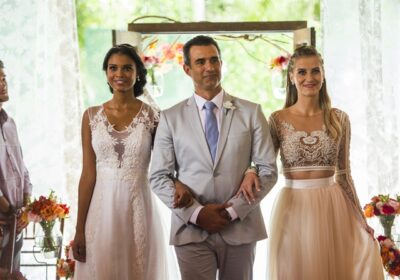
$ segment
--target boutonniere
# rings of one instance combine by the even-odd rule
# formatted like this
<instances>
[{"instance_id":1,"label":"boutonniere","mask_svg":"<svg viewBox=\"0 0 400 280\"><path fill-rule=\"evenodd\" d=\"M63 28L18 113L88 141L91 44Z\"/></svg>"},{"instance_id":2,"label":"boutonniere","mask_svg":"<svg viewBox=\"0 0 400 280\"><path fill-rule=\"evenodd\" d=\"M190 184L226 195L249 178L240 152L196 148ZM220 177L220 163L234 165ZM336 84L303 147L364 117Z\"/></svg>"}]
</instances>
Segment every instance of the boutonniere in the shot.
<instances>
[{"instance_id":1,"label":"boutonniere","mask_svg":"<svg viewBox=\"0 0 400 280\"><path fill-rule=\"evenodd\" d=\"M223 108L225 109L225 113L226 113L230 110L232 110L236 109L236 108L233 103L232 101L225 101L223 104Z\"/></svg>"}]
</instances>

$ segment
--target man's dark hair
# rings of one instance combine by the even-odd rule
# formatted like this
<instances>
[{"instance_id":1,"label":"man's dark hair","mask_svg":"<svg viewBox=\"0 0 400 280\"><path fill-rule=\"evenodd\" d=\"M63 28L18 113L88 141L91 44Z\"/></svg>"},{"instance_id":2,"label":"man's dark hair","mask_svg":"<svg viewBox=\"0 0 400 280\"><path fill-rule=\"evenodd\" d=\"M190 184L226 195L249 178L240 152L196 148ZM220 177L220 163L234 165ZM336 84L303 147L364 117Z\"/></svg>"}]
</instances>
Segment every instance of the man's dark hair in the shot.
<instances>
[{"instance_id":1,"label":"man's dark hair","mask_svg":"<svg viewBox=\"0 0 400 280\"><path fill-rule=\"evenodd\" d=\"M186 65L190 65L190 48L193 46L206 46L213 45L217 48L219 56L221 57L221 54L220 49L217 43L212 37L201 35L199 35L187 41L183 47L184 62Z\"/></svg>"},{"instance_id":2,"label":"man's dark hair","mask_svg":"<svg viewBox=\"0 0 400 280\"><path fill-rule=\"evenodd\" d=\"M0 69L3 69L4 67L4 65L2 61L0 59Z\"/></svg>"}]
</instances>

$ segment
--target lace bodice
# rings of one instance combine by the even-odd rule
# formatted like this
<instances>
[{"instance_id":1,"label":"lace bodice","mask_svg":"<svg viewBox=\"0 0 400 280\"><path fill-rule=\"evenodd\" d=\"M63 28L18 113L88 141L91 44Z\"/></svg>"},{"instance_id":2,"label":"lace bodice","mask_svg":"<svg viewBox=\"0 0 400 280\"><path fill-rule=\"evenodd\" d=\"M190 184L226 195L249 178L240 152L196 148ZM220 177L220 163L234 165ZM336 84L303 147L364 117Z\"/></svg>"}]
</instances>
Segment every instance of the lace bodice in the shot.
<instances>
[{"instance_id":1,"label":"lace bodice","mask_svg":"<svg viewBox=\"0 0 400 280\"><path fill-rule=\"evenodd\" d=\"M88 110L92 137L92 145L96 155L96 163L97 169L102 168L107 168L115 170L118 175L125 179L132 179L137 174L144 171L147 175L147 170L150 159L152 136L158 121L159 116L157 112L147 104L143 103L139 111L130 124L124 130L120 131L115 130L113 126L108 120L104 110L103 106L90 107Z\"/></svg>"},{"instance_id":2,"label":"lace bodice","mask_svg":"<svg viewBox=\"0 0 400 280\"><path fill-rule=\"evenodd\" d=\"M360 221L365 224L365 219L356 193L351 175L349 157L350 133L350 123L346 113L338 109L333 109L339 120L342 130L341 134L336 140L329 136L324 125L319 129L308 132L296 130L294 124L290 121L281 117L281 111L274 112L269 118L271 134L276 152L280 149L281 161L284 173L288 173L298 171L325 170L330 170L335 171L335 180L341 186L347 197L351 202Z\"/></svg>"},{"instance_id":3,"label":"lace bodice","mask_svg":"<svg viewBox=\"0 0 400 280\"><path fill-rule=\"evenodd\" d=\"M334 170L337 162L338 148L338 142L328 136L324 125L320 130L316 130L309 132L296 130L290 122L279 118L279 112L275 112L270 118L271 133L273 138L274 144L276 150L280 149L281 160L284 173L296 171L319 170Z\"/></svg>"}]
</instances>

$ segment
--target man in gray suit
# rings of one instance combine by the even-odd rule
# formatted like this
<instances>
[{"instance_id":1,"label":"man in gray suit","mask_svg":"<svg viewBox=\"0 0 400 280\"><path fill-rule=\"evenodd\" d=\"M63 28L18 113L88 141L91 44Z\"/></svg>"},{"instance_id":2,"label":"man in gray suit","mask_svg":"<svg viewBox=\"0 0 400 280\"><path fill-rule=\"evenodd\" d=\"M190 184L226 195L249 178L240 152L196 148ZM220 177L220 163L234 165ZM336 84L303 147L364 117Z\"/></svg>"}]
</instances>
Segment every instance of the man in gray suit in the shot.
<instances>
[{"instance_id":1,"label":"man in gray suit","mask_svg":"<svg viewBox=\"0 0 400 280\"><path fill-rule=\"evenodd\" d=\"M186 43L184 47L184 72L193 79L195 91L193 96L162 112L155 139L151 169L150 183L153 190L164 203L173 210L170 241L175 247L183 280L215 279L217 274L220 280L245 280L252 279L252 267L254 262L256 241L267 238L267 236L259 204L261 200L270 190L276 182L276 158L267 122L259 105L229 95L221 87L221 68L222 64L219 46L212 38L205 36L197 36ZM190 192L193 199L191 204L181 208L174 207L175 188L174 183L175 178L182 182ZM250 204L243 196L235 196L242 184L254 184L259 183L257 195ZM257 167L257 174L251 169L247 169L252 163Z\"/></svg>"}]
</instances>

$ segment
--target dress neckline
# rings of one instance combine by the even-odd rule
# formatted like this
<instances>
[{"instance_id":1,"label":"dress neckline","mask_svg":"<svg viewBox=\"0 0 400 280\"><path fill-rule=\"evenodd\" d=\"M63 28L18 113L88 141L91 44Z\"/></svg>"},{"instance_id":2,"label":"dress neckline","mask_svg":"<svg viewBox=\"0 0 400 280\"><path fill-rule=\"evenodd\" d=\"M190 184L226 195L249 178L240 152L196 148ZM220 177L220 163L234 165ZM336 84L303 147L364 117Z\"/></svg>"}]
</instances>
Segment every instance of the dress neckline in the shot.
<instances>
[{"instance_id":1,"label":"dress neckline","mask_svg":"<svg viewBox=\"0 0 400 280\"><path fill-rule=\"evenodd\" d=\"M325 124L323 124L321 129L319 129L313 130L309 132L304 130L299 130L294 127L294 125L289 122L285 120L284 120L279 121L283 124L284 124L289 127L292 131L299 132L303 132L307 134L308 135L312 135L313 133L320 132L325 132L326 134L326 129Z\"/></svg>"},{"instance_id":2,"label":"dress neckline","mask_svg":"<svg viewBox=\"0 0 400 280\"><path fill-rule=\"evenodd\" d=\"M108 124L109 129L110 129L118 133L122 133L127 131L133 124L143 109L144 107L144 103L143 101L139 110L136 114L132 119L130 123L126 126L125 127L124 129L120 130L115 129L115 124L112 124L109 120L107 115L105 112L104 104L101 105L102 113L103 114L105 119Z\"/></svg>"}]
</instances>

